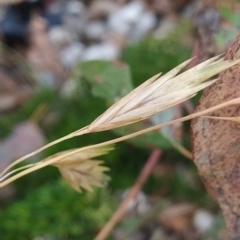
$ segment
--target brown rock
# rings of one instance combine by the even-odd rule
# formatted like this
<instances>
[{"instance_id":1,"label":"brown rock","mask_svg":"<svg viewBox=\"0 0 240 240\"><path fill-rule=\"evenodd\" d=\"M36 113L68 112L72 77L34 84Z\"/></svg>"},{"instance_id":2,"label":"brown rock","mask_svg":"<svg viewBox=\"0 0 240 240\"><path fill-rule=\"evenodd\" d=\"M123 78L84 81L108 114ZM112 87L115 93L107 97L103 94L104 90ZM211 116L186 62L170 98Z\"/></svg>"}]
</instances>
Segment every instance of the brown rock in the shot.
<instances>
[{"instance_id":1,"label":"brown rock","mask_svg":"<svg viewBox=\"0 0 240 240\"><path fill-rule=\"evenodd\" d=\"M240 126L230 121L201 118L199 118L192 121L192 144L194 157L194 161L198 169L199 173L204 180L212 189L223 212L228 230L230 234L230 239L240 239L240 150ZM220 75L220 80L203 91L204 92L195 111L196 112L202 110L234 98L240 97L240 66L237 65L227 70ZM240 105L234 105L216 111L212 113L212 116L218 116L231 117L240 115ZM225 58L228 59L236 59L240 57L240 35L239 35L228 51Z\"/></svg>"}]
</instances>

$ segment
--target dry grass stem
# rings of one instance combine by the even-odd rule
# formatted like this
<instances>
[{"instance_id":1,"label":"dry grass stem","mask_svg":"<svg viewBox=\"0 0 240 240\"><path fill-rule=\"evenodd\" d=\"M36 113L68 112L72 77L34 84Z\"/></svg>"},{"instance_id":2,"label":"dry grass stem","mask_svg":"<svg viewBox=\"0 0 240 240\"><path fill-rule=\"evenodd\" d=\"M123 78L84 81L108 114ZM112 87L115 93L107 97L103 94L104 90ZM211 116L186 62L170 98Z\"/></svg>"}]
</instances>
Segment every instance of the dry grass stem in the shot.
<instances>
[{"instance_id":1,"label":"dry grass stem","mask_svg":"<svg viewBox=\"0 0 240 240\"><path fill-rule=\"evenodd\" d=\"M92 186L102 187L104 182L108 177L103 172L110 170L106 167L100 165L104 162L97 160L90 160L93 158L106 154L113 149L113 145L109 145L104 147L89 148L82 151L78 151L82 149L73 149L57 153L39 162L34 164L30 164L14 170L0 179L2 180L16 172L21 170L25 170L15 175L11 178L7 179L6 182L11 179L15 180L20 177L45 166L52 165L58 168L63 177L68 183L71 186L76 190L80 192L81 191L81 187L87 190L92 191ZM0 187L2 187L1 183Z\"/></svg>"},{"instance_id":2,"label":"dry grass stem","mask_svg":"<svg viewBox=\"0 0 240 240\"><path fill-rule=\"evenodd\" d=\"M177 151L187 158L191 160L193 159L193 156L191 152L178 142L175 140L170 138L163 134L161 135L166 138Z\"/></svg>"},{"instance_id":3,"label":"dry grass stem","mask_svg":"<svg viewBox=\"0 0 240 240\"><path fill-rule=\"evenodd\" d=\"M206 82L206 80L224 70L240 62L240 59L231 61L225 61L217 56L202 63L176 76L192 59L188 60L178 66L166 74L161 77L159 73L145 82L114 104L94 121L88 126L69 134L46 145L33 152L18 159L7 167L0 175L1 186L2 186L30 172L54 163L54 159L49 160L50 163L46 162L40 162L35 164L3 182L2 182L5 178L4 174L14 166L32 156L58 143L77 136L93 132L103 131L119 127L149 118L156 113L178 104L192 97L199 91L216 81L217 79ZM186 117L150 128L110 141L75 150L76 151L81 151L99 146L103 146L128 139L145 133L174 123L174 122L183 121L191 119L193 115L190 115ZM76 153L72 152L64 153L64 158ZM11 174L17 171L14 170Z\"/></svg>"},{"instance_id":4,"label":"dry grass stem","mask_svg":"<svg viewBox=\"0 0 240 240\"><path fill-rule=\"evenodd\" d=\"M4 170L0 175L0 182L3 178L3 175L10 169L14 166L27 159L33 156L50 147L56 144L64 141L70 139L76 135L73 134L77 133L78 135L82 135L79 133L86 134L86 128L88 127L85 127L81 129L76 131L76 132L71 133L65 136L47 144L33 152L26 155L18 159L12 163L5 169Z\"/></svg>"},{"instance_id":5,"label":"dry grass stem","mask_svg":"<svg viewBox=\"0 0 240 240\"><path fill-rule=\"evenodd\" d=\"M0 175L1 178L9 169L30 157L54 145L71 138L91 132L103 131L119 127L139 121L143 120L151 116L160 111L164 110L180 103L194 96L199 91L208 86L218 79L206 82L203 81L240 62L240 60L229 61L225 61L217 56L206 61L176 76L176 74L186 66L192 59L186 61L161 77L159 73L145 82L114 104L94 121L90 125L67 135L50 143L35 151L20 158L8 166Z\"/></svg>"},{"instance_id":6,"label":"dry grass stem","mask_svg":"<svg viewBox=\"0 0 240 240\"><path fill-rule=\"evenodd\" d=\"M223 120L235 122L235 123L240 124L240 116L234 117L224 117L210 116L202 116L202 118L206 118L219 120Z\"/></svg>"},{"instance_id":7,"label":"dry grass stem","mask_svg":"<svg viewBox=\"0 0 240 240\"><path fill-rule=\"evenodd\" d=\"M115 144L116 143L144 134L148 132L156 130L166 126L185 121L208 114L216 110L232 105L240 104L240 98L236 98L231 100L224 103L219 104L215 106L189 115L181 118L170 121L165 123L150 127L140 131L121 137L112 140L97 144L84 147L66 152L57 157L52 157L54 158L49 157L47 161L43 160L37 163L25 170L3 181L4 177L0 178L1 184L0 182L0 187L3 187L14 181L19 178L32 172L47 166L56 164L57 162L61 162L61 160L75 154L93 149L98 149L96 148L104 147Z\"/></svg>"}]
</instances>

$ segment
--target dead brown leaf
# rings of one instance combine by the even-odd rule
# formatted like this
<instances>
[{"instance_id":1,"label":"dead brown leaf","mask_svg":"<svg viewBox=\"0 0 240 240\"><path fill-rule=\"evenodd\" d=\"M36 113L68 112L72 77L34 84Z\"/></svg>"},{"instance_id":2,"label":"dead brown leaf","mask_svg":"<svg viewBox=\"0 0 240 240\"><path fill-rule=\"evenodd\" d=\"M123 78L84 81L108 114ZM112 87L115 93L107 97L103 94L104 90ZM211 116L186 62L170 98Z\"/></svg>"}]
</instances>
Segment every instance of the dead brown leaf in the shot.
<instances>
[{"instance_id":1,"label":"dead brown leaf","mask_svg":"<svg viewBox=\"0 0 240 240\"><path fill-rule=\"evenodd\" d=\"M240 239L240 203L239 205L240 194L240 129L239 125L232 121L227 121L224 119L219 119L199 118L192 121L192 144L194 157L194 161L198 169L200 175L213 191L220 206L223 212L228 230L230 235L230 239ZM238 64L222 73L220 76L220 80L204 90L204 92L195 111L196 112L227 101L240 96L240 68ZM240 105L233 105L215 111L211 116L218 117L236 117L240 115ZM240 35L239 35L228 51L225 58L228 59L236 59L240 57Z\"/></svg>"}]
</instances>

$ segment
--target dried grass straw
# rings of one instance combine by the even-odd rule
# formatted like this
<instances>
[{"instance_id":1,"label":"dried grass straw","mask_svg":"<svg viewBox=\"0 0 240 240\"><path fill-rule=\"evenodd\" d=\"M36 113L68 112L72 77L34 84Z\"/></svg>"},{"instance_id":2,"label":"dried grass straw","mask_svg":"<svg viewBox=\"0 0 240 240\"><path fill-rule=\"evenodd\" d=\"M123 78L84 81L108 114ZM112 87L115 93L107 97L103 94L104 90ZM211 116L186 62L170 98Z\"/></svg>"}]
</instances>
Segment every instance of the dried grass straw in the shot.
<instances>
[{"instance_id":1,"label":"dried grass straw","mask_svg":"<svg viewBox=\"0 0 240 240\"><path fill-rule=\"evenodd\" d=\"M196 113L142 130L125 136L101 143L77 149L70 150L56 154L34 164L30 164L7 173L12 167L32 156L58 143L74 137L93 132L97 132L104 131L120 127L146 119L161 111L181 103L197 94L201 90L216 82L218 78L208 81L208 79L240 62L240 59L231 61L227 61L217 56L206 61L188 70L177 75L192 59L186 61L164 75L158 74L154 76L145 82L114 104L89 125L52 142L33 152L18 159L7 167L0 175L0 187L3 187L21 177L27 174L49 165L57 166L64 177L72 187L79 191L81 187L91 190L91 187L87 181L91 182L94 185L101 185L101 180L104 176L103 172L108 169L100 165L102 162L93 163L90 157L99 156L107 153L114 148L111 145L169 125L188 120L208 114L215 110L231 105L240 103L240 98L235 99ZM79 166L84 162L82 165L83 171L90 171L92 178L89 179L80 177L82 169ZM72 169L71 174L66 174L68 168ZM99 175L99 179L93 179L95 175ZM74 171L80 173L78 174L73 174ZM91 154L86 157L90 150ZM89 170L91 167L92 171Z\"/></svg>"}]
</instances>

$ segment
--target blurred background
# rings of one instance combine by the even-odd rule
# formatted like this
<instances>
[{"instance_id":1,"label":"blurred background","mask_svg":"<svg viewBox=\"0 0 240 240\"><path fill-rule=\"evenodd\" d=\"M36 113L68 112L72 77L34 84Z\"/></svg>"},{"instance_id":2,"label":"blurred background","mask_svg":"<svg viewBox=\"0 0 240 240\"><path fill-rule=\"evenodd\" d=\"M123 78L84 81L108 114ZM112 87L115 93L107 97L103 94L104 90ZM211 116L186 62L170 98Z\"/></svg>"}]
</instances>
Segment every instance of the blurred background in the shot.
<instances>
[{"instance_id":1,"label":"blurred background","mask_svg":"<svg viewBox=\"0 0 240 240\"><path fill-rule=\"evenodd\" d=\"M0 171L16 159L48 143L88 124L116 101L153 75L160 72L165 73L188 58L196 56L189 67L225 51L237 35L240 27L240 2L236 0L99 0L25 0L0 0ZM154 152L158 152L159 160L136 196L129 204L122 220L114 229L108 239L117 240L176 240L227 239L224 223L219 208L207 192L192 161L188 159L178 146L182 146L190 150L190 123L176 125L118 144L115 150L102 158L110 170L108 174L110 178L104 189L94 188L93 193L85 191L78 193L63 181L57 169L49 167L33 173L0 190L0 240L72 240L76 239L92 240L116 210L124 197L133 185ZM143 122L111 131L78 137L59 144L30 159L27 163L38 161L45 157L60 151L105 141L163 122L191 113L200 96L198 96L192 100L165 111Z\"/></svg>"}]
</instances>

